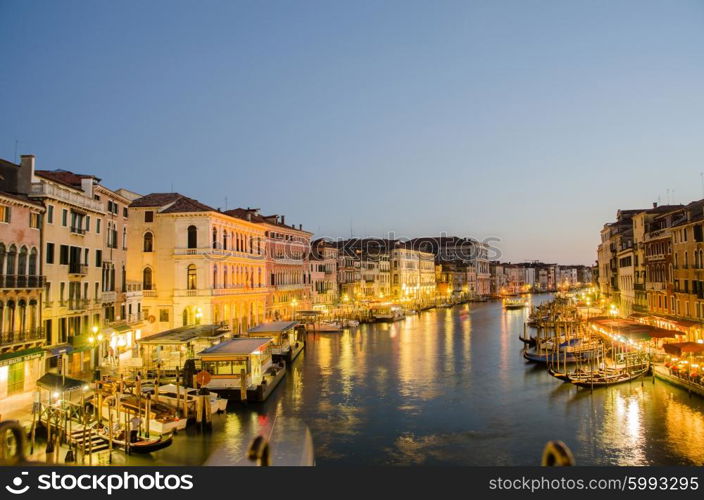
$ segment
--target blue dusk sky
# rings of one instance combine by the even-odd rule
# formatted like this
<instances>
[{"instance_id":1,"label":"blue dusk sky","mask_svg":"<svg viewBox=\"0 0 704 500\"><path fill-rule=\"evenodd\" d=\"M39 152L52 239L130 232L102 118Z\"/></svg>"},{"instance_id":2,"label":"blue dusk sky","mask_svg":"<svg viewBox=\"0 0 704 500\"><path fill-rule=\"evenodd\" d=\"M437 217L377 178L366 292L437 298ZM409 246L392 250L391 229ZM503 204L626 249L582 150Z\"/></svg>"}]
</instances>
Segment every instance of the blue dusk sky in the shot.
<instances>
[{"instance_id":1,"label":"blue dusk sky","mask_svg":"<svg viewBox=\"0 0 704 500\"><path fill-rule=\"evenodd\" d=\"M593 263L600 228L620 208L648 207L655 201L685 202L702 197L704 162L704 1L433 1L393 0L147 1L0 1L1 120L0 157L13 161L17 154L36 154L38 167L96 174L110 188L124 187L142 193L176 190L216 207L250 206L281 215L321 236L381 236L393 231L398 238L445 233L481 238L497 237L505 260L537 259L566 263Z\"/></svg>"}]
</instances>

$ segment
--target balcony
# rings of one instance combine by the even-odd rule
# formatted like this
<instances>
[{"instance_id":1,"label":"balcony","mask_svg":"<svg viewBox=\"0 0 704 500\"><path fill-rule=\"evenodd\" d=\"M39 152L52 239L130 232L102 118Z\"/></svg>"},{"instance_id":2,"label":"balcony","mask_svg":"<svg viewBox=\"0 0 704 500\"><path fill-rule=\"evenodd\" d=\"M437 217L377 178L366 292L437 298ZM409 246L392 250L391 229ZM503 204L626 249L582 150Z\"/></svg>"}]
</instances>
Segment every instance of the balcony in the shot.
<instances>
[{"instance_id":1,"label":"balcony","mask_svg":"<svg viewBox=\"0 0 704 500\"><path fill-rule=\"evenodd\" d=\"M147 298L148 297L155 297L157 296L157 292L155 288L148 290L144 290L142 291L143 297Z\"/></svg>"},{"instance_id":2,"label":"balcony","mask_svg":"<svg viewBox=\"0 0 704 500\"><path fill-rule=\"evenodd\" d=\"M87 274L88 270L88 266L76 263L70 263L69 266L69 274L78 275L79 275L83 276Z\"/></svg>"},{"instance_id":3,"label":"balcony","mask_svg":"<svg viewBox=\"0 0 704 500\"><path fill-rule=\"evenodd\" d=\"M634 286L634 290L639 291L645 291L645 284L641 283L634 283L633 288Z\"/></svg>"},{"instance_id":4,"label":"balcony","mask_svg":"<svg viewBox=\"0 0 704 500\"><path fill-rule=\"evenodd\" d=\"M43 288L45 283L45 276L29 275L0 275L0 289L34 289Z\"/></svg>"},{"instance_id":5,"label":"balcony","mask_svg":"<svg viewBox=\"0 0 704 500\"><path fill-rule=\"evenodd\" d=\"M173 256L201 256L215 260L219 260L229 258L245 258L259 260L264 260L264 255L234 250L230 249L225 250L225 249L205 247L206 248L173 248Z\"/></svg>"},{"instance_id":6,"label":"balcony","mask_svg":"<svg viewBox=\"0 0 704 500\"><path fill-rule=\"evenodd\" d=\"M651 291L663 291L664 289L664 284L660 282L648 282L650 283L646 283L646 290Z\"/></svg>"},{"instance_id":7,"label":"balcony","mask_svg":"<svg viewBox=\"0 0 704 500\"><path fill-rule=\"evenodd\" d=\"M68 299L68 309L72 311L82 311L88 308L89 300L87 299Z\"/></svg>"},{"instance_id":8,"label":"balcony","mask_svg":"<svg viewBox=\"0 0 704 500\"><path fill-rule=\"evenodd\" d=\"M117 293L114 291L104 291L101 293L101 297L100 299L102 303L113 303L116 301L117 297Z\"/></svg>"},{"instance_id":9,"label":"balcony","mask_svg":"<svg viewBox=\"0 0 704 500\"><path fill-rule=\"evenodd\" d=\"M71 233L80 235L84 235L86 232L86 230L84 228L76 226L71 226L70 229Z\"/></svg>"},{"instance_id":10,"label":"balcony","mask_svg":"<svg viewBox=\"0 0 704 500\"><path fill-rule=\"evenodd\" d=\"M80 194L68 189L49 183L41 182L39 183L33 183L31 187L31 194L38 196L45 196L64 201L70 204L100 213L104 212L101 202L84 195Z\"/></svg>"},{"instance_id":11,"label":"balcony","mask_svg":"<svg viewBox=\"0 0 704 500\"><path fill-rule=\"evenodd\" d=\"M23 332L3 332L0 336L0 346L8 346L28 342L44 340L44 328L39 327Z\"/></svg>"}]
</instances>

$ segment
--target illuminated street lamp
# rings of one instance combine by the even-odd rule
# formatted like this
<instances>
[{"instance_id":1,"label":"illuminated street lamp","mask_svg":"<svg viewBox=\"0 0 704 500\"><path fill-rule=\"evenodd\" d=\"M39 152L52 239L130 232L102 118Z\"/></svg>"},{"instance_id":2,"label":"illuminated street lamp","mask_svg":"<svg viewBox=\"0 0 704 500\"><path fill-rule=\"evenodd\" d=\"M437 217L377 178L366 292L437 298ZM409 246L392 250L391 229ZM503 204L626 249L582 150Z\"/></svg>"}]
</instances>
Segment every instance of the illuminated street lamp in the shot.
<instances>
[{"instance_id":1,"label":"illuminated street lamp","mask_svg":"<svg viewBox=\"0 0 704 500\"><path fill-rule=\"evenodd\" d=\"M298 302L296 298L294 298L291 300L292 312L292 319L296 318L295 317L295 311L296 307L298 304Z\"/></svg>"}]
</instances>

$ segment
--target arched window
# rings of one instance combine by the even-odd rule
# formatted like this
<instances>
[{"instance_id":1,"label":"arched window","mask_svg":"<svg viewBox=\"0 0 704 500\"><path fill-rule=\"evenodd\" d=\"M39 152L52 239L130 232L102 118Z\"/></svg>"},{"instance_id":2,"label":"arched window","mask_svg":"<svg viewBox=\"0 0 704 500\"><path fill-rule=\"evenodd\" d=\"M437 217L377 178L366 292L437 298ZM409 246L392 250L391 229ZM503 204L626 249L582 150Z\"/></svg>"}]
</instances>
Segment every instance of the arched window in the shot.
<instances>
[{"instance_id":1,"label":"arched window","mask_svg":"<svg viewBox=\"0 0 704 500\"><path fill-rule=\"evenodd\" d=\"M213 228L212 233L212 248L215 249L217 248L217 241L218 237L217 230L216 228Z\"/></svg>"},{"instance_id":2,"label":"arched window","mask_svg":"<svg viewBox=\"0 0 704 500\"><path fill-rule=\"evenodd\" d=\"M1 300L0 302L0 334L2 334L4 330L4 304Z\"/></svg>"},{"instance_id":3,"label":"arched window","mask_svg":"<svg viewBox=\"0 0 704 500\"><path fill-rule=\"evenodd\" d=\"M152 272L151 268L147 267L143 270L143 290L153 290Z\"/></svg>"},{"instance_id":4,"label":"arched window","mask_svg":"<svg viewBox=\"0 0 704 500\"><path fill-rule=\"evenodd\" d=\"M228 277L228 267L226 264L223 268L223 288L229 288Z\"/></svg>"},{"instance_id":5,"label":"arched window","mask_svg":"<svg viewBox=\"0 0 704 500\"><path fill-rule=\"evenodd\" d=\"M228 234L226 230L223 230L223 239L222 246L223 250L227 250L228 244Z\"/></svg>"},{"instance_id":6,"label":"arched window","mask_svg":"<svg viewBox=\"0 0 704 500\"><path fill-rule=\"evenodd\" d=\"M23 334L26 330L26 307L27 305L25 300L20 300L18 304L19 308L19 327L18 331Z\"/></svg>"},{"instance_id":7,"label":"arched window","mask_svg":"<svg viewBox=\"0 0 704 500\"><path fill-rule=\"evenodd\" d=\"M35 276L37 273L37 252L36 248L32 248L29 258L29 263L28 274L31 276Z\"/></svg>"},{"instance_id":8,"label":"arched window","mask_svg":"<svg viewBox=\"0 0 704 500\"><path fill-rule=\"evenodd\" d=\"M15 269L17 250L15 245L10 245L9 251L7 255L7 259L6 274L9 275L15 275Z\"/></svg>"},{"instance_id":9,"label":"arched window","mask_svg":"<svg viewBox=\"0 0 704 500\"><path fill-rule=\"evenodd\" d=\"M143 247L143 251L146 252L153 252L153 234L150 232L146 232L144 235Z\"/></svg>"},{"instance_id":10,"label":"arched window","mask_svg":"<svg viewBox=\"0 0 704 500\"><path fill-rule=\"evenodd\" d=\"M198 247L197 238L197 229L194 225L190 225L187 230L188 236L188 248L190 248L194 249Z\"/></svg>"},{"instance_id":11,"label":"arched window","mask_svg":"<svg viewBox=\"0 0 704 500\"><path fill-rule=\"evenodd\" d=\"M5 274L5 270L6 248L4 244L4 243L0 243L0 275L1 275Z\"/></svg>"},{"instance_id":12,"label":"arched window","mask_svg":"<svg viewBox=\"0 0 704 500\"><path fill-rule=\"evenodd\" d=\"M189 290L193 290L197 289L197 272L196 267L193 263L187 267L187 287Z\"/></svg>"},{"instance_id":13,"label":"arched window","mask_svg":"<svg viewBox=\"0 0 704 500\"><path fill-rule=\"evenodd\" d=\"M7 307L5 313L5 329L4 329L6 333L11 334L14 332L15 320L15 302L11 300L7 302Z\"/></svg>"},{"instance_id":14,"label":"arched window","mask_svg":"<svg viewBox=\"0 0 704 500\"><path fill-rule=\"evenodd\" d=\"M213 265L213 271L212 288L217 288L217 280L218 274L217 269L217 265Z\"/></svg>"},{"instance_id":15,"label":"arched window","mask_svg":"<svg viewBox=\"0 0 704 500\"><path fill-rule=\"evenodd\" d=\"M188 308L184 308L182 315L182 320L183 326L187 326L189 323L189 313Z\"/></svg>"}]
</instances>

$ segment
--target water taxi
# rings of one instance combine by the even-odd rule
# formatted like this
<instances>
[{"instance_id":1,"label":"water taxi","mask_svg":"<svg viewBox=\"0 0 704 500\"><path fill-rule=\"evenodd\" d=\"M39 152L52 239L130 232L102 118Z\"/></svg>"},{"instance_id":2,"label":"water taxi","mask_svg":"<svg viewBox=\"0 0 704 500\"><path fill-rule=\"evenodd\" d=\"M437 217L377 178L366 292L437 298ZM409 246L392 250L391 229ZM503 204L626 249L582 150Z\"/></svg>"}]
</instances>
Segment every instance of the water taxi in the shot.
<instances>
[{"instance_id":1,"label":"water taxi","mask_svg":"<svg viewBox=\"0 0 704 500\"><path fill-rule=\"evenodd\" d=\"M277 322L264 323L248 330L247 336L251 338L271 338L271 350L273 361L283 361L290 363L298 356L305 346L304 328L299 322L293 321L275 321Z\"/></svg>"},{"instance_id":2,"label":"water taxi","mask_svg":"<svg viewBox=\"0 0 704 500\"><path fill-rule=\"evenodd\" d=\"M526 307L527 303L526 299L520 298L507 298L503 300L503 308L508 310L515 309L520 309Z\"/></svg>"},{"instance_id":3,"label":"water taxi","mask_svg":"<svg viewBox=\"0 0 704 500\"><path fill-rule=\"evenodd\" d=\"M266 400L286 374L285 362L274 363L272 356L272 338L239 338L229 340L203 350L197 355L201 363L201 369L210 375L210 381L204 385L207 389L217 392L228 399L235 401L249 401L260 402Z\"/></svg>"},{"instance_id":4,"label":"water taxi","mask_svg":"<svg viewBox=\"0 0 704 500\"><path fill-rule=\"evenodd\" d=\"M400 320L404 318L405 314L403 308L397 305L376 305L371 308L371 317L376 321L389 321L391 322Z\"/></svg>"}]
</instances>

